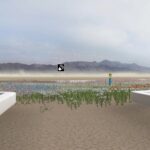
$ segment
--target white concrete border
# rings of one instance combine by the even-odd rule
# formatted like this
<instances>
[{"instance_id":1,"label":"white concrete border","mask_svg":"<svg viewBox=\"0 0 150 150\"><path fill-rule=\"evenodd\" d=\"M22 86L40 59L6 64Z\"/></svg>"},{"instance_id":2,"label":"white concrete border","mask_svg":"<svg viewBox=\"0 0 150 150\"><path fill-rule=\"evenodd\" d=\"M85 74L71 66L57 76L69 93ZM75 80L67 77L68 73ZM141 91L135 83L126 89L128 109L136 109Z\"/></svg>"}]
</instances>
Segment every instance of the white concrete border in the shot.
<instances>
[{"instance_id":1,"label":"white concrete border","mask_svg":"<svg viewBox=\"0 0 150 150\"><path fill-rule=\"evenodd\" d=\"M132 91L131 94L131 99L135 102L142 103L140 104L144 104L148 105L146 104L150 105L150 90L144 90L140 91Z\"/></svg>"},{"instance_id":2,"label":"white concrete border","mask_svg":"<svg viewBox=\"0 0 150 150\"><path fill-rule=\"evenodd\" d=\"M5 92L1 91L0 94L0 116L2 114L16 103L16 93L14 92Z\"/></svg>"}]
</instances>

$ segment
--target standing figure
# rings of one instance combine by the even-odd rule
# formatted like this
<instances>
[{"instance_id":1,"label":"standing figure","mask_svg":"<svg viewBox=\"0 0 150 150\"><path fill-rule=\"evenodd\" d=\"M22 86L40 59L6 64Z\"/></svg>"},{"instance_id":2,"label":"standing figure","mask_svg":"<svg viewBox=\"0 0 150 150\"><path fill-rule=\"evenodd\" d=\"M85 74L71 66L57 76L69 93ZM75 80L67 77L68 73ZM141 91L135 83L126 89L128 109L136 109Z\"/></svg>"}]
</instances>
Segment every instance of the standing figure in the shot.
<instances>
[{"instance_id":1,"label":"standing figure","mask_svg":"<svg viewBox=\"0 0 150 150\"><path fill-rule=\"evenodd\" d=\"M109 86L113 85L112 84L112 75L113 74L109 73Z\"/></svg>"}]
</instances>

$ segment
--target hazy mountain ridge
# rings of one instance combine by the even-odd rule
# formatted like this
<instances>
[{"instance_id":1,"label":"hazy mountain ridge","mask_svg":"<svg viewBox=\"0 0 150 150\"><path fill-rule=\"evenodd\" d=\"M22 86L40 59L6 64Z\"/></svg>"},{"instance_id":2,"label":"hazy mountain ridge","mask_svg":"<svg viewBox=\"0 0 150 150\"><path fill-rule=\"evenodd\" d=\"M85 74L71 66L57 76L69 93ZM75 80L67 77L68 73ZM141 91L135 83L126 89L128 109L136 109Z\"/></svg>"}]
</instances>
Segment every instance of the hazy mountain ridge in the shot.
<instances>
[{"instance_id":1,"label":"hazy mountain ridge","mask_svg":"<svg viewBox=\"0 0 150 150\"><path fill-rule=\"evenodd\" d=\"M100 62L93 61L95 62L78 61L70 62L64 62L66 72L97 72L95 71L104 72L109 72L107 71L116 72L150 72L150 67L146 67L138 65L134 63L131 64L123 63L115 61L104 60ZM1 63L0 66L0 72L22 72L20 71L27 72L57 72L57 65L45 64L33 64L29 65L20 63Z\"/></svg>"}]
</instances>

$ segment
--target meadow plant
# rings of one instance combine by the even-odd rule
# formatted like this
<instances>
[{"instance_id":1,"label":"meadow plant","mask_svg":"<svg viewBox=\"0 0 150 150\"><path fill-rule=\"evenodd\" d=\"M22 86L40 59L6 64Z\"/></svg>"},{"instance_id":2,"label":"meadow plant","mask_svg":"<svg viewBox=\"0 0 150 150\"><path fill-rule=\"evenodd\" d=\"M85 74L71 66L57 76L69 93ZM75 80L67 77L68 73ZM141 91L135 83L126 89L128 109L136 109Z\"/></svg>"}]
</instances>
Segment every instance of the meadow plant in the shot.
<instances>
[{"instance_id":1,"label":"meadow plant","mask_svg":"<svg viewBox=\"0 0 150 150\"><path fill-rule=\"evenodd\" d=\"M85 103L86 104L96 104L96 106L101 106L101 108L104 104L106 106L111 104L112 100L114 100L115 101L117 105L122 105L128 101L129 99L130 101L130 90L111 90L113 91L108 90L103 92L101 92L90 90L79 90L73 91L70 90L66 91L60 92L56 94L46 93L26 93L21 95L17 95L17 101L20 103L25 104L36 103L40 103L46 106L47 103L52 102L56 102L59 104L66 104L71 108L78 108L81 104Z\"/></svg>"},{"instance_id":2,"label":"meadow plant","mask_svg":"<svg viewBox=\"0 0 150 150\"><path fill-rule=\"evenodd\" d=\"M85 82L79 82L75 81L71 82L66 81L64 82L40 83L22 83L4 82L0 83L0 89L3 91L13 91L17 93L17 102L22 104L26 104L37 103L43 104L45 110L46 108L47 110L46 104L52 102L56 102L60 104L66 104L71 108L77 108L83 104L84 103L89 105L90 104L94 104L98 107L99 106L105 106L110 105L113 101L118 105L122 105L127 102L131 102L130 97L131 90L134 90L134 86L136 88L138 87L131 84L121 84L121 86L116 85L109 87L107 85L101 84L97 81ZM148 83L147 87L150 86Z\"/></svg>"}]
</instances>

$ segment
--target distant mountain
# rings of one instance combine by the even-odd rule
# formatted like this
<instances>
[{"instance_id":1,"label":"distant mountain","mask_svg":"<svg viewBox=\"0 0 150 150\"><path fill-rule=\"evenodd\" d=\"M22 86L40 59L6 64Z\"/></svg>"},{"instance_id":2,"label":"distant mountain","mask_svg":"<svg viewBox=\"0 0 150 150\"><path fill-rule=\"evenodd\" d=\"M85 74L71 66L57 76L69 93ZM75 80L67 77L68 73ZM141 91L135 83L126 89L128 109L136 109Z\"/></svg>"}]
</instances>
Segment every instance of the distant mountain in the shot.
<instances>
[{"instance_id":1,"label":"distant mountain","mask_svg":"<svg viewBox=\"0 0 150 150\"><path fill-rule=\"evenodd\" d=\"M111 71L112 72L150 72L150 68L148 67L141 66L134 63L131 64L123 63L115 61L104 60L100 62L93 61L95 62L78 61L72 62L64 62L65 67L65 71L68 72L105 72ZM0 72L57 72L57 65L53 65L49 64L48 65L44 64L32 64L30 65L18 63L1 63L0 66Z\"/></svg>"},{"instance_id":2,"label":"distant mountain","mask_svg":"<svg viewBox=\"0 0 150 150\"><path fill-rule=\"evenodd\" d=\"M30 65L18 63L1 63L0 66L0 72L43 72L47 71L45 72L52 71L56 71L57 69L56 67L58 66L53 65L37 64L32 64Z\"/></svg>"},{"instance_id":3,"label":"distant mountain","mask_svg":"<svg viewBox=\"0 0 150 150\"><path fill-rule=\"evenodd\" d=\"M150 67L146 67L138 65L134 63L131 64L123 63L115 61L103 60L105 61L100 62L99 64L102 70L106 71L119 72L150 72Z\"/></svg>"},{"instance_id":4,"label":"distant mountain","mask_svg":"<svg viewBox=\"0 0 150 150\"><path fill-rule=\"evenodd\" d=\"M134 63L131 64L123 63L116 61L102 60L104 61L98 62L86 62L82 61L74 62L66 62L64 63L65 65L66 70L75 71L94 71L109 72L107 71L116 72L150 72L150 68L148 67L141 66Z\"/></svg>"}]
</instances>

